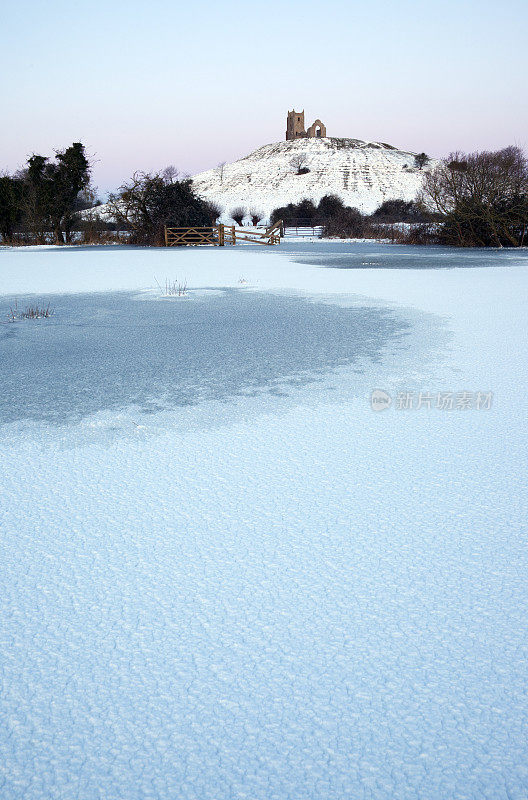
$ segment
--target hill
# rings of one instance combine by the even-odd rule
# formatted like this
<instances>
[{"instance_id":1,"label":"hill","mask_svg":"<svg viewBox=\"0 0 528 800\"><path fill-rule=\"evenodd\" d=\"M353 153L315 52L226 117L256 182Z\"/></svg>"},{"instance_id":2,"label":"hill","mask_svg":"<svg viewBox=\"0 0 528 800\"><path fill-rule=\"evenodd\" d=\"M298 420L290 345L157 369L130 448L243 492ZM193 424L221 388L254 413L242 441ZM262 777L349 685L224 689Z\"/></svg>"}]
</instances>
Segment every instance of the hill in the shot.
<instances>
[{"instance_id":1,"label":"hill","mask_svg":"<svg viewBox=\"0 0 528 800\"><path fill-rule=\"evenodd\" d=\"M388 144L345 138L327 137L323 138L306 138L269 144L234 162L207 171L194 176L193 185L199 195L220 205L224 219L228 219L235 208L242 207L248 212L254 211L267 219L272 209L308 198L317 203L326 194L337 194L346 205L356 207L364 213L372 213L384 200L393 199L414 200L420 190L425 172L437 164L433 159L421 170L415 166L415 153L398 149ZM297 175L300 165L306 172Z\"/></svg>"}]
</instances>

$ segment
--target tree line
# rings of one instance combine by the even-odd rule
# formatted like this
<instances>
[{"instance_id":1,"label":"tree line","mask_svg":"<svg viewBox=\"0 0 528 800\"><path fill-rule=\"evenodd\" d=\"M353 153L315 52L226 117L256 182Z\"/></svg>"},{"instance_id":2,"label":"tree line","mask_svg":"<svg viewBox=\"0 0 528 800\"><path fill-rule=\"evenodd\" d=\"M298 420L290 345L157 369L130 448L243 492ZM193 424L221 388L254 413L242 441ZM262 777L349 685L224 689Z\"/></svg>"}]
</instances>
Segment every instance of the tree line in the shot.
<instances>
[{"instance_id":1,"label":"tree line","mask_svg":"<svg viewBox=\"0 0 528 800\"><path fill-rule=\"evenodd\" d=\"M403 225L390 231L391 239L410 244L437 244L465 247L515 247L528 245L528 161L520 148L511 146L496 152L452 153L435 168L425 174L422 191L415 202L407 202L399 199L387 200L371 215L364 215L356 208L345 206L339 197L327 195L316 205L309 199L275 209L271 216L272 221L282 219L286 225L324 226L324 235L345 238L387 238L387 226Z\"/></svg>"},{"instance_id":2,"label":"tree line","mask_svg":"<svg viewBox=\"0 0 528 800\"><path fill-rule=\"evenodd\" d=\"M317 205L309 199L305 199L296 204L292 203L274 210L271 215L271 223L283 220L285 226L298 226L323 227L323 236L343 238L378 238L384 236L383 226L404 222L415 223L425 223L429 218L416 203L399 199L387 200L371 215L364 215L355 207L346 206L340 197L331 194L323 196Z\"/></svg>"},{"instance_id":3,"label":"tree line","mask_svg":"<svg viewBox=\"0 0 528 800\"><path fill-rule=\"evenodd\" d=\"M204 226L213 224L220 215L220 209L198 197L193 191L191 179L180 178L173 166L155 174L138 172L115 193L110 195L103 217L98 210L100 203L91 184L91 168L82 143L73 143L69 148L56 151L54 157L32 154L24 168L12 175L0 175L0 234L3 242L8 244L27 243L45 244L50 243L63 244L105 241L112 240L112 231L125 232L127 243L158 246L164 244L164 226Z\"/></svg>"},{"instance_id":4,"label":"tree line","mask_svg":"<svg viewBox=\"0 0 528 800\"><path fill-rule=\"evenodd\" d=\"M286 225L322 225L326 236L386 238L388 225L394 240L423 244L431 243L468 247L515 247L528 245L528 160L520 148L511 146L495 152L452 153L434 169L425 173L422 192L414 203L396 199L385 201L372 215L364 215L356 208L347 206L337 196L327 195L316 205L309 198L274 210L270 222L282 219ZM163 245L165 226L207 226L216 223L222 210L194 194L191 179L181 178L173 167L154 173L137 172L110 197L103 215L98 214L96 193L91 184L91 167L82 144L77 142L65 149L56 151L53 157L33 154L23 169L12 175L0 175L0 234L4 243L70 243L74 241L104 241L112 230L126 231L127 242L144 245ZM236 209L240 223L245 215L244 209ZM251 213L255 224L259 215Z\"/></svg>"}]
</instances>

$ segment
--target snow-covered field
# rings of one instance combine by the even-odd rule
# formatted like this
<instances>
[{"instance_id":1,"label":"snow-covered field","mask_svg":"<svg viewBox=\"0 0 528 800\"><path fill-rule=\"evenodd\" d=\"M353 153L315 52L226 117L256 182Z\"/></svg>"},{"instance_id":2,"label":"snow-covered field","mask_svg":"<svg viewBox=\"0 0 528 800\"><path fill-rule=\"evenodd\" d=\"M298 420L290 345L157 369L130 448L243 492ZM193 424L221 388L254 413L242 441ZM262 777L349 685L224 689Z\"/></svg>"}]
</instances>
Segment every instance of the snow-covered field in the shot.
<instances>
[{"instance_id":1,"label":"snow-covered field","mask_svg":"<svg viewBox=\"0 0 528 800\"><path fill-rule=\"evenodd\" d=\"M4 800L303 800L488 798L492 800L525 800L528 795L528 553L526 535L527 321L528 251L455 251L361 243L308 242L272 248L155 250L120 247L0 249L0 434L1 614L0 623L0 797ZM20 309L31 302L52 303L51 319L6 321L16 298ZM162 299L155 280L188 280L188 296ZM390 394L392 405L382 412L370 409L373 389ZM436 409L439 394L452 393L453 409Z\"/></svg>"}]
</instances>

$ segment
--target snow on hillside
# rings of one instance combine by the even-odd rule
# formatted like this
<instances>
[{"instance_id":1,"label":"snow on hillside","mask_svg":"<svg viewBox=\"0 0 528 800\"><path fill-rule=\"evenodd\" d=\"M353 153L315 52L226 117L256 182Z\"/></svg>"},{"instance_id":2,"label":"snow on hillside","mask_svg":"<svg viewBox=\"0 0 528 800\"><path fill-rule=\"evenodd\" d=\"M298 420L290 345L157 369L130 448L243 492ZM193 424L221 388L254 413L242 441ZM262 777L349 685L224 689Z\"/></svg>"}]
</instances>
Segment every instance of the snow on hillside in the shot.
<instances>
[{"instance_id":1,"label":"snow on hillside","mask_svg":"<svg viewBox=\"0 0 528 800\"><path fill-rule=\"evenodd\" d=\"M420 190L425 172L437 163L433 160L422 170L415 168L415 153L396 149L389 144L368 142L356 139L328 137L320 139L310 138L279 142L263 146L238 161L200 173L193 178L194 187L199 195L218 204L222 209L222 217L226 222L234 208L242 206L247 212L255 210L266 219L274 208L308 198L317 203L325 194L336 194L348 205L356 207L365 213L371 213L385 200L397 198L413 201ZM302 158L310 172L299 176L294 162Z\"/></svg>"}]
</instances>

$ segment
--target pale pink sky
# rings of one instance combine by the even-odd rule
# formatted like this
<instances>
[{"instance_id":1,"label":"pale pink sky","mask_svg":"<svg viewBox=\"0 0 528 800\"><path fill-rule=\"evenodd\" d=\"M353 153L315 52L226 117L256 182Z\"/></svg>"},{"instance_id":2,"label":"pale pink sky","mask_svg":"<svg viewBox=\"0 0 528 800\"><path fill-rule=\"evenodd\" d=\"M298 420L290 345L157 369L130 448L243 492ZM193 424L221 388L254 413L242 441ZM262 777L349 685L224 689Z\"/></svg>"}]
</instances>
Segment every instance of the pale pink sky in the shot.
<instances>
[{"instance_id":1,"label":"pale pink sky","mask_svg":"<svg viewBox=\"0 0 528 800\"><path fill-rule=\"evenodd\" d=\"M190 174L242 156L261 145L284 138L286 112L293 107L306 110L307 122L320 116L331 135L386 141L402 148L440 156L453 150L496 149L512 143L528 146L527 48L528 4L520 0L504 0L501 5L483 0L423 2L360 2L297 0L259 4L227 0L222 5L198 0L192 4L154 0L148 4L135 0L81 4L54 0L44 4L35 0L23 0L4 9L0 70L10 77L3 88L0 170L16 170L33 151L48 154L77 140L84 142L94 161L94 179L103 195L138 170L155 170L171 164Z\"/></svg>"}]
</instances>

